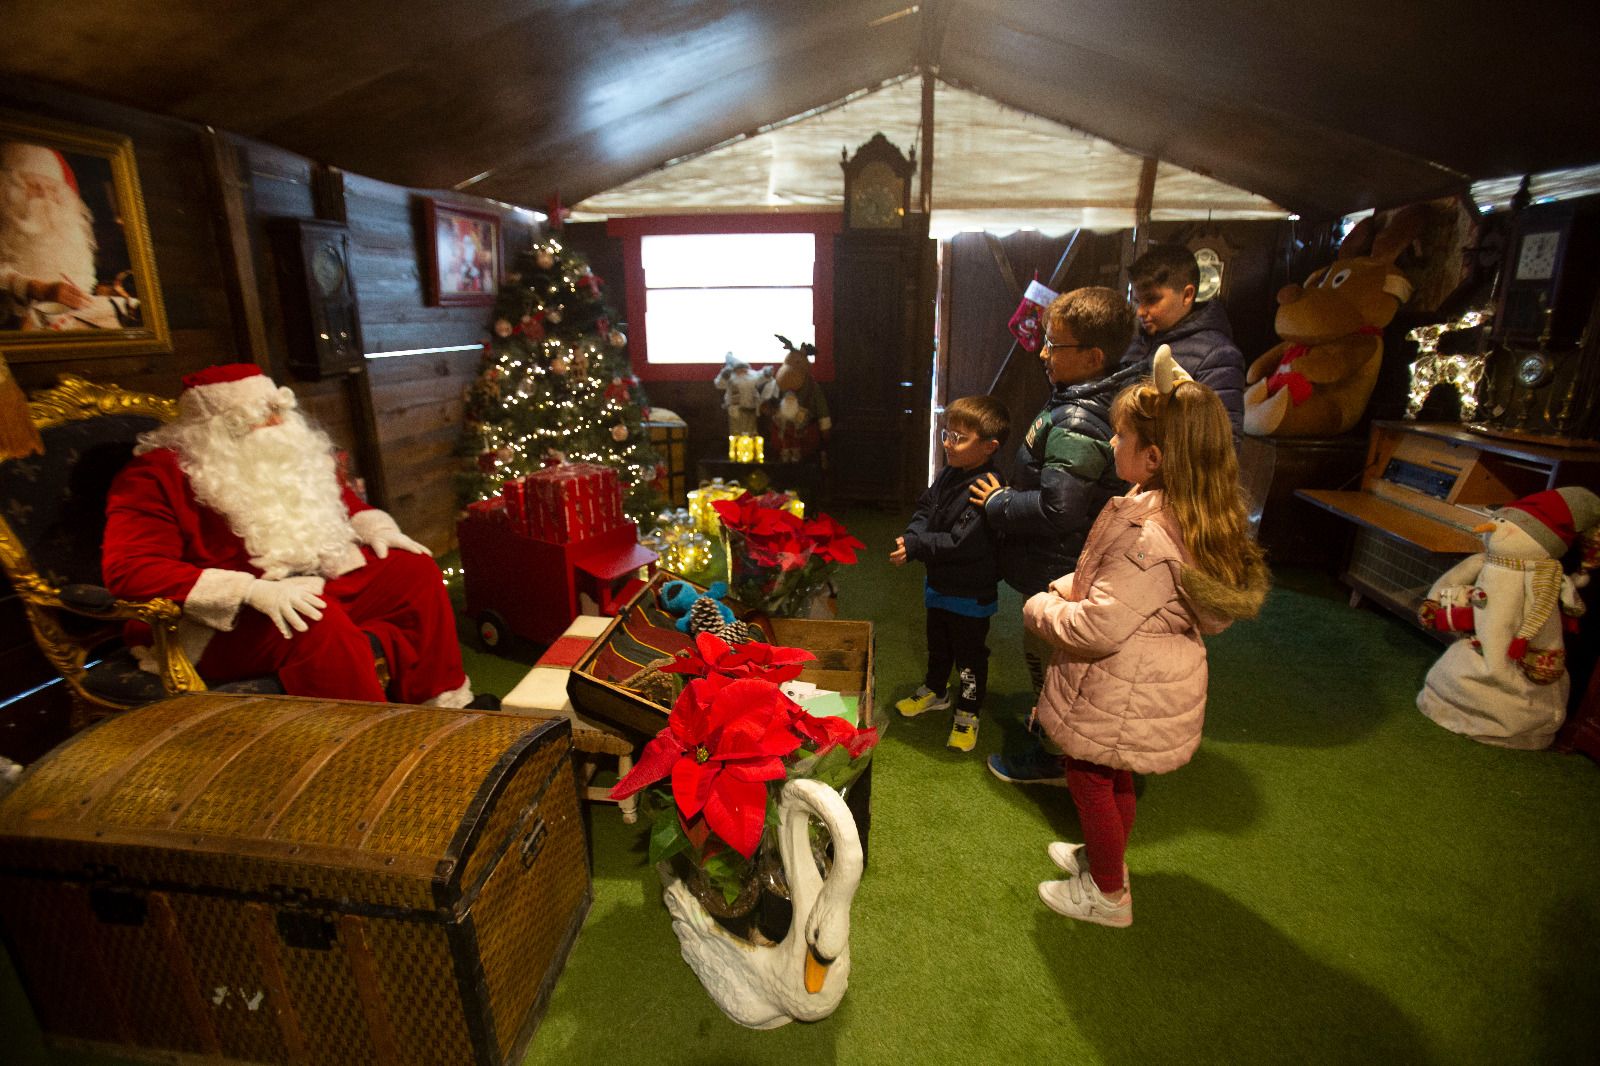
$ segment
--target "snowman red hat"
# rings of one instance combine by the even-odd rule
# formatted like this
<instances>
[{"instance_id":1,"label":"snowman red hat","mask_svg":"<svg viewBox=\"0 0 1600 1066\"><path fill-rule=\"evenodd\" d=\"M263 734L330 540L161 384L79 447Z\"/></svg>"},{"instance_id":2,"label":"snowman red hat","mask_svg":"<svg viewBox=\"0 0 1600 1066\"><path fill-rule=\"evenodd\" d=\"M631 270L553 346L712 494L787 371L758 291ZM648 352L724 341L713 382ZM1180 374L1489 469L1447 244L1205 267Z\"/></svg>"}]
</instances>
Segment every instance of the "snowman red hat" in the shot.
<instances>
[{"instance_id":1,"label":"snowman red hat","mask_svg":"<svg viewBox=\"0 0 1600 1066\"><path fill-rule=\"evenodd\" d=\"M1600 528L1600 496L1585 488L1570 486L1536 493L1505 505L1496 512L1495 517L1508 521L1526 533L1553 558L1558 559L1565 554L1577 536Z\"/></svg>"},{"instance_id":2,"label":"snowman red hat","mask_svg":"<svg viewBox=\"0 0 1600 1066\"><path fill-rule=\"evenodd\" d=\"M275 400L287 407L294 407L293 391L277 385L256 365L251 363L233 363L209 367L183 377L184 389L179 398L180 410L187 419L207 419L223 412L262 410Z\"/></svg>"}]
</instances>

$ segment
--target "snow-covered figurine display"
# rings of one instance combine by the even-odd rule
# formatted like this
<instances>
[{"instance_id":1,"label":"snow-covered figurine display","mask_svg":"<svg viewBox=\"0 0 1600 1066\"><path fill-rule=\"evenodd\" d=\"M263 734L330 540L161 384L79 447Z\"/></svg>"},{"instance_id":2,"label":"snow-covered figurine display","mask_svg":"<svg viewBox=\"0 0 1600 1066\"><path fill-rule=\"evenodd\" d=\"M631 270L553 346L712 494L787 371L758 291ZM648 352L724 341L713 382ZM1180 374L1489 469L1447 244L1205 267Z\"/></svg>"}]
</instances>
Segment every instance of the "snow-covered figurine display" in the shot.
<instances>
[{"instance_id":1,"label":"snow-covered figurine display","mask_svg":"<svg viewBox=\"0 0 1600 1066\"><path fill-rule=\"evenodd\" d=\"M757 371L731 353L726 354L723 367L714 380L714 384L723 391L723 405L728 413L728 432L730 436L754 435L758 433L758 415L762 400L772 380L770 369Z\"/></svg>"},{"instance_id":2,"label":"snow-covered figurine display","mask_svg":"<svg viewBox=\"0 0 1600 1066\"><path fill-rule=\"evenodd\" d=\"M1485 538L1485 552L1469 557L1447 571L1432 586L1419 612L1426 627L1465 633L1431 668L1416 702L1423 713L1442 726L1488 744L1521 749L1547 748L1564 720L1570 684L1563 647L1563 618L1573 621L1585 608L1577 593L1600 560L1600 496L1580 486L1538 492L1500 508L1490 522L1476 528ZM1580 534L1584 539L1583 561L1577 575L1564 575L1560 560Z\"/></svg>"}]
</instances>

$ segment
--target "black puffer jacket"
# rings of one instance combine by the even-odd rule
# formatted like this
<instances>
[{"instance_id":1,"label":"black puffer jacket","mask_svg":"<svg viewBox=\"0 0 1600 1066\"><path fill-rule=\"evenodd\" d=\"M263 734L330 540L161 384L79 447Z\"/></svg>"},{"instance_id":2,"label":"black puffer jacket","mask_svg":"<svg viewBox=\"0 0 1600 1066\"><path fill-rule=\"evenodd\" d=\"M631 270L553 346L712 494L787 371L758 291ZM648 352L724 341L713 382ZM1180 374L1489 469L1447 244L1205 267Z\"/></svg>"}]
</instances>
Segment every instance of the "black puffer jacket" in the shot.
<instances>
[{"instance_id":1,"label":"black puffer jacket","mask_svg":"<svg viewBox=\"0 0 1600 1066\"><path fill-rule=\"evenodd\" d=\"M1161 344L1170 344L1175 361L1197 381L1210 387L1222 400L1233 426L1234 441L1237 447L1242 431L1246 364L1243 355L1234 343L1226 313L1218 301L1214 300L1196 306L1171 329L1152 335L1137 332L1121 360L1121 367L1137 366L1149 374L1151 358Z\"/></svg>"},{"instance_id":2,"label":"black puffer jacket","mask_svg":"<svg viewBox=\"0 0 1600 1066\"><path fill-rule=\"evenodd\" d=\"M1029 427L1019 452L1011 486L989 496L985 514L1000 541L1000 570L1005 582L1025 596L1043 591L1054 580L1075 569L1085 537L1108 498L1127 489L1116 473L1110 441L1113 432L1108 411L1117 393L1144 375L1143 368L1129 365L1104 378L1055 388L1047 405Z\"/></svg>"},{"instance_id":3,"label":"black puffer jacket","mask_svg":"<svg viewBox=\"0 0 1600 1066\"><path fill-rule=\"evenodd\" d=\"M946 466L919 499L913 518L903 534L907 558L925 564L928 586L938 594L971 599L982 605L995 602L999 577L996 544L981 510L968 502L972 481L996 472L992 464L986 463L975 471Z\"/></svg>"}]
</instances>

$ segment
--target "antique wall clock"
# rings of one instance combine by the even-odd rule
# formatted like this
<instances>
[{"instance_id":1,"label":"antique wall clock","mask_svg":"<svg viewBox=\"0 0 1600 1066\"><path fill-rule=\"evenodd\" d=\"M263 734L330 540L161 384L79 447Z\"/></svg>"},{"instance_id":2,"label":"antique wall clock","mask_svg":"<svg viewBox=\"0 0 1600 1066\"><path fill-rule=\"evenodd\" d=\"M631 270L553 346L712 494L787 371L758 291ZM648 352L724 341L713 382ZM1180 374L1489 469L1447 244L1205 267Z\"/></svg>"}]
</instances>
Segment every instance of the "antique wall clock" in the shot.
<instances>
[{"instance_id":1,"label":"antique wall clock","mask_svg":"<svg viewBox=\"0 0 1600 1066\"><path fill-rule=\"evenodd\" d=\"M844 153L841 163L844 174L844 226L846 230L890 232L902 230L908 215L911 177L915 167L914 155L909 159L880 132L859 148L853 158Z\"/></svg>"},{"instance_id":2,"label":"antique wall clock","mask_svg":"<svg viewBox=\"0 0 1600 1066\"><path fill-rule=\"evenodd\" d=\"M1523 210L1516 221L1514 237L1503 267L1502 302L1497 328L1506 341L1521 345L1537 343L1557 347L1574 344L1585 326L1600 272L1594 259L1600 250L1600 214L1591 209L1581 211L1570 205L1538 205Z\"/></svg>"},{"instance_id":3,"label":"antique wall clock","mask_svg":"<svg viewBox=\"0 0 1600 1066\"><path fill-rule=\"evenodd\" d=\"M279 219L272 224L281 303L283 307L291 371L303 379L319 380L326 376L348 373L364 365L356 294L349 260L350 240L347 228L339 223L306 219Z\"/></svg>"}]
</instances>

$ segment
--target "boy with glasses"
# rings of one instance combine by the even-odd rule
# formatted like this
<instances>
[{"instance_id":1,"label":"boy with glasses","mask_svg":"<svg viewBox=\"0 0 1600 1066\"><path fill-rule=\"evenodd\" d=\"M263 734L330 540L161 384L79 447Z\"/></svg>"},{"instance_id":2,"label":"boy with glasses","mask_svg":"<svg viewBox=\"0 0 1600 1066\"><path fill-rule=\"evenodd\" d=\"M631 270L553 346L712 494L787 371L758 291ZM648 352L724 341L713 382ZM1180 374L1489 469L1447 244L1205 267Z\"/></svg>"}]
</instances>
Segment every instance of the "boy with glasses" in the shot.
<instances>
[{"instance_id":1,"label":"boy with glasses","mask_svg":"<svg viewBox=\"0 0 1600 1066\"><path fill-rule=\"evenodd\" d=\"M1056 297L1043 316L1045 343L1038 353L1053 390L1047 403L1029 427L1015 463L1011 487L1002 488L997 476L975 480L969 498L983 509L1000 543L1003 579L1026 599L1047 589L1051 582L1074 570L1086 535L1107 500L1127 487L1117 475L1111 445L1110 405L1116 394L1148 372L1142 365L1118 368L1115 361L1135 334L1135 313L1126 299L1107 287L1083 287ZM1007 782L1066 785L1062 756L1037 746L1019 757L990 756L990 770ZM1044 666L1051 654L1041 638L1024 631L1024 653L1036 697L1042 688Z\"/></svg>"},{"instance_id":2,"label":"boy with glasses","mask_svg":"<svg viewBox=\"0 0 1600 1066\"><path fill-rule=\"evenodd\" d=\"M946 427L939 432L946 465L919 500L914 516L889 557L897 567L913 559L926 565L925 591L927 663L924 681L912 695L895 703L900 714L907 718L952 707L947 690L952 666L957 670L960 682L947 746L956 751L970 752L976 744L980 711L986 694L989 620L997 609L998 563L995 544L981 510L968 499L975 481L997 475L991 459L1009 431L1009 416L1003 404L991 396L958 398L945 409Z\"/></svg>"}]
</instances>

